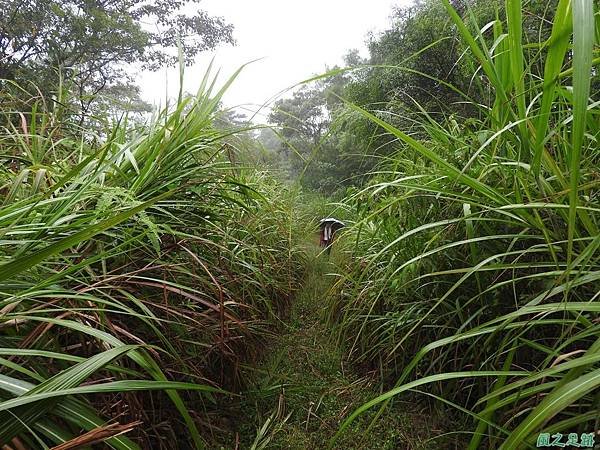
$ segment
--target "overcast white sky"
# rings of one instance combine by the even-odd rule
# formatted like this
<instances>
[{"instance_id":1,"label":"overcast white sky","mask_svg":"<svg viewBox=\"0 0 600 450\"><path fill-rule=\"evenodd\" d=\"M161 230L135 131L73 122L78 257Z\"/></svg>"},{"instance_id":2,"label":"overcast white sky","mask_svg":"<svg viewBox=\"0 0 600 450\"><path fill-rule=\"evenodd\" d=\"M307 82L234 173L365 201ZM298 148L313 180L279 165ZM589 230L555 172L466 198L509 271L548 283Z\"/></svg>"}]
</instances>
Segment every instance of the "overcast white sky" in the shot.
<instances>
[{"instance_id":1,"label":"overcast white sky","mask_svg":"<svg viewBox=\"0 0 600 450\"><path fill-rule=\"evenodd\" d=\"M215 66L221 69L223 77L228 76L243 64L256 59L265 58L247 66L223 99L227 106L244 105L252 110L284 89L311 76L325 71L326 66L341 65L343 56L349 49L358 48L363 56L368 56L364 42L369 31L378 32L388 28L392 5L407 5L411 0L306 0L302 1L280 0L202 0L199 7L213 15L222 16L235 27L234 34L237 46L222 46L214 52L207 52L198 57L193 66L186 68L184 90L195 92L211 58L215 56ZM176 95L178 82L178 70L162 71L154 73L143 73L138 80L142 87L142 97L154 103L164 103L166 84L171 97Z\"/></svg>"}]
</instances>

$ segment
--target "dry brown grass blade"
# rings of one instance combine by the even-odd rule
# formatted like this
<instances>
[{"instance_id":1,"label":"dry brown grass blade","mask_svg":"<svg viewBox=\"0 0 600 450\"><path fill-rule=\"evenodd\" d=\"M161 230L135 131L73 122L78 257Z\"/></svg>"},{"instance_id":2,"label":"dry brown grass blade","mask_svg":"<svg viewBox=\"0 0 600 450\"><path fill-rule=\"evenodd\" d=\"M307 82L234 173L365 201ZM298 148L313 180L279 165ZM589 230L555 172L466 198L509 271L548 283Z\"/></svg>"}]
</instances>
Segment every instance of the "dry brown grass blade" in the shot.
<instances>
[{"instance_id":1,"label":"dry brown grass blade","mask_svg":"<svg viewBox=\"0 0 600 450\"><path fill-rule=\"evenodd\" d=\"M137 280L134 284L155 287L169 291L180 295L196 302L203 305L212 310L220 315L221 310L218 306L212 303L206 301L194 295L187 292L182 289L167 285L155 282L146 282ZM240 328L245 329L244 323L230 314L225 311L225 317L240 327Z\"/></svg>"},{"instance_id":2,"label":"dry brown grass blade","mask_svg":"<svg viewBox=\"0 0 600 450\"><path fill-rule=\"evenodd\" d=\"M126 433L132 430L142 422L137 421L126 424L113 423L98 427L72 439L69 441L54 447L50 450L70 450L97 443L102 442L112 437Z\"/></svg>"},{"instance_id":3,"label":"dry brown grass blade","mask_svg":"<svg viewBox=\"0 0 600 450\"><path fill-rule=\"evenodd\" d=\"M20 344L20 348L29 348L33 346L45 334L54 327L54 323L41 323L34 328ZM66 312L55 317L58 319L63 319L71 315L71 312Z\"/></svg>"},{"instance_id":4,"label":"dry brown grass blade","mask_svg":"<svg viewBox=\"0 0 600 450\"><path fill-rule=\"evenodd\" d=\"M204 270L208 274L212 281L214 286L216 286L218 290L219 300L219 306L220 310L219 314L220 326L220 341L219 345L222 353L224 353L225 341L225 303L223 291L222 287L207 267L196 254L180 243L179 246L191 256ZM224 370L223 363L221 360L221 384L224 380Z\"/></svg>"},{"instance_id":5,"label":"dry brown grass blade","mask_svg":"<svg viewBox=\"0 0 600 450\"><path fill-rule=\"evenodd\" d=\"M22 112L18 112L19 115L21 120L21 126L24 138L25 138L27 144L29 145L30 143L28 130L26 117L25 116Z\"/></svg>"},{"instance_id":6,"label":"dry brown grass blade","mask_svg":"<svg viewBox=\"0 0 600 450\"><path fill-rule=\"evenodd\" d=\"M4 445L1 450L29 450L24 446L19 438L12 438L11 443L12 447L8 445Z\"/></svg>"}]
</instances>

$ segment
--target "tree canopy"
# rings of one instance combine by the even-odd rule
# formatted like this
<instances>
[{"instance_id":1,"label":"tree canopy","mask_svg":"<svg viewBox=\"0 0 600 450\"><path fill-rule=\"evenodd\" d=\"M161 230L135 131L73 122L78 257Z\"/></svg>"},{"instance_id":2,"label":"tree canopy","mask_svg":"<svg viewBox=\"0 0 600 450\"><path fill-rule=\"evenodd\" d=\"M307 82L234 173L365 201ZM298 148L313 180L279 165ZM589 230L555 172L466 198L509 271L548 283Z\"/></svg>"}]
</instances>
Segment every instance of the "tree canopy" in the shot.
<instances>
[{"instance_id":1,"label":"tree canopy","mask_svg":"<svg viewBox=\"0 0 600 450\"><path fill-rule=\"evenodd\" d=\"M211 16L196 7L200 0L159 0L151 2L139 0L33 0L24 2L20 0L0 0L0 63L0 79L16 81L21 84L33 83L42 93L46 94L56 89L62 78L72 84L84 110L89 106L89 100L105 88L118 85L128 86L132 79L124 69L126 64L139 63L144 69L155 70L166 65L174 65L178 62L177 46L180 45L186 60L190 62L199 52L213 48L220 43L233 43L233 27L220 18Z\"/></svg>"},{"instance_id":2,"label":"tree canopy","mask_svg":"<svg viewBox=\"0 0 600 450\"><path fill-rule=\"evenodd\" d=\"M453 120L467 126L480 119L481 110L474 105L490 105L489 87L476 76L478 63L470 56L464 43L460 38L454 22L447 14L443 4L436 0L418 0L409 6L394 8L389 28L378 34L371 34L367 39L369 57L363 60L356 50L345 56L345 66L354 70L340 72L309 87L302 87L289 98L278 100L269 121L280 128L285 140L281 146L281 157L286 160L291 179L302 173L301 182L308 187L330 193L361 182L366 179L365 175L401 148L395 139L370 120L345 105L350 103L374 112L381 118L398 128L416 135L423 134L422 119L437 121ZM452 0L452 4L459 14L470 19L465 22L476 33L496 19L505 17L504 2L497 0ZM526 43L549 39L552 23L549 17L557 0L529 1L523 13L523 33ZM488 27L481 35L489 49L495 45ZM525 48L524 52L540 52L539 47L532 45ZM544 67L532 67L532 73L542 76Z\"/></svg>"}]
</instances>

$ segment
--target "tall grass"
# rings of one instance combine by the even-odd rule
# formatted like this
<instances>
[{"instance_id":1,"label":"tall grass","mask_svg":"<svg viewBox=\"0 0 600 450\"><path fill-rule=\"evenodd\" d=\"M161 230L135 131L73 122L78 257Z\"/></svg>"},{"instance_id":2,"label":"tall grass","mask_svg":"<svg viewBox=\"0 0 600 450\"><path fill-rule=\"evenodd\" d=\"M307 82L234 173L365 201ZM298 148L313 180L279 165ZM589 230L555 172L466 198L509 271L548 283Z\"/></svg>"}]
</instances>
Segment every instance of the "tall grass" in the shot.
<instances>
[{"instance_id":1,"label":"tall grass","mask_svg":"<svg viewBox=\"0 0 600 450\"><path fill-rule=\"evenodd\" d=\"M379 117L378 113L349 105L396 138L401 149L382 171L374 175L372 185L346 200L361 211L361 219L347 233L347 250L359 263L343 270L330 311L330 321L355 360L371 364L393 388L355 411L344 421L336 437L360 414L372 407L385 407L394 396L415 390L457 410L457 427L471 436L464 445L471 449L488 448L516 449L534 446L539 432L595 432L600 420L600 303L600 243L597 163L600 134L598 76L600 13L592 0L558 1L550 36L544 42L524 42L522 15L527 6L519 0L506 1L505 17L483 27L467 13L464 20L447 0L442 0L476 69L474 84L481 92L464 94L464 99L479 98L480 120L462 121L455 116L436 121L424 111L418 131L410 136Z\"/></svg>"},{"instance_id":2,"label":"tall grass","mask_svg":"<svg viewBox=\"0 0 600 450\"><path fill-rule=\"evenodd\" d=\"M96 133L66 126L60 99L51 106L35 98L22 111L5 101L0 136L0 153L4 162L0 171L0 443L17 448L46 448L64 443L64 448L104 441L111 448L202 448L206 445L208 413L220 394L243 385L241 365L258 355L263 337L286 310L300 272L303 257L292 238L291 194L262 174L234 167L223 145L224 134L213 127L223 90L214 91L215 80L206 75L196 96L180 97L176 105L161 110L146 126L131 125L125 120ZM130 439L121 434L136 429Z\"/></svg>"}]
</instances>

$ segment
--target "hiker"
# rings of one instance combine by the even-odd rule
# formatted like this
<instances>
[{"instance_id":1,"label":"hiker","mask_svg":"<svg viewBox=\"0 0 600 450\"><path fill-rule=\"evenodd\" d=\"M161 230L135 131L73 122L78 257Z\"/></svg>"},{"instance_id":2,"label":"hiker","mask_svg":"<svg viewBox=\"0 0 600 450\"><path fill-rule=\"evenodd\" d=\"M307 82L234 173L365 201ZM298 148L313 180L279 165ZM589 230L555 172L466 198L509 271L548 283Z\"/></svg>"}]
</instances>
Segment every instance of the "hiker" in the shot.
<instances>
[{"instance_id":1,"label":"hiker","mask_svg":"<svg viewBox=\"0 0 600 450\"><path fill-rule=\"evenodd\" d=\"M326 248L328 255L330 252L332 243L334 238L335 232L344 227L345 225L344 223L334 218L325 218L320 221L320 246Z\"/></svg>"}]
</instances>

